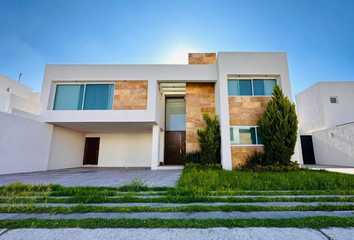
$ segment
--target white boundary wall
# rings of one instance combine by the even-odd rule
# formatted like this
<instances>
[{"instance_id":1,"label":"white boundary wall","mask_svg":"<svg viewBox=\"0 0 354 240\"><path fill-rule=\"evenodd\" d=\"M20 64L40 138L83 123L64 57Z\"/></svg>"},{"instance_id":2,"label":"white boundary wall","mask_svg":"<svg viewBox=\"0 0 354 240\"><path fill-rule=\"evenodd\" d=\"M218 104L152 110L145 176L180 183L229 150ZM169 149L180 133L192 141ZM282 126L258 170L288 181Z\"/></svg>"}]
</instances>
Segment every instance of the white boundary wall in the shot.
<instances>
[{"instance_id":1,"label":"white boundary wall","mask_svg":"<svg viewBox=\"0 0 354 240\"><path fill-rule=\"evenodd\" d=\"M312 137L313 141L316 164L329 165L343 166L347 166L354 167L354 123L349 124L315 132L312 133Z\"/></svg>"},{"instance_id":2,"label":"white boundary wall","mask_svg":"<svg viewBox=\"0 0 354 240\"><path fill-rule=\"evenodd\" d=\"M8 113L0 112L0 161L1 165L0 170L0 174L25 172L40 171L45 171L47 168L53 128L53 124L48 124L9 114Z\"/></svg>"}]
</instances>

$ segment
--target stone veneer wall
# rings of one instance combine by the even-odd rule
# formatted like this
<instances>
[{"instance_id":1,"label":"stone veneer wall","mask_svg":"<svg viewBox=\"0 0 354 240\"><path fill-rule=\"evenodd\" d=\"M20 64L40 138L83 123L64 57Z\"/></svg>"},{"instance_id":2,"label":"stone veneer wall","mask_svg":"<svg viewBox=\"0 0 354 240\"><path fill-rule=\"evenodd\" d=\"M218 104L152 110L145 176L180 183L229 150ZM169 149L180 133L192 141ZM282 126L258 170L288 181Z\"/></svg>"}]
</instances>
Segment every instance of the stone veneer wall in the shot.
<instances>
[{"instance_id":1,"label":"stone veneer wall","mask_svg":"<svg viewBox=\"0 0 354 240\"><path fill-rule=\"evenodd\" d=\"M257 126L258 119L262 116L266 109L267 104L272 97L261 97L251 96L253 97L245 96L232 96L228 98L229 102L229 110L230 126ZM259 151L263 151L263 146L231 146L232 164L233 168L237 167L239 163L244 163L246 156L250 154L256 150Z\"/></svg>"},{"instance_id":2,"label":"stone veneer wall","mask_svg":"<svg viewBox=\"0 0 354 240\"><path fill-rule=\"evenodd\" d=\"M186 86L186 152L192 152L200 149L198 142L199 137L197 134L197 129L206 127L202 118L203 113L207 112L214 116L215 112L215 83L187 83Z\"/></svg>"},{"instance_id":3,"label":"stone veneer wall","mask_svg":"<svg viewBox=\"0 0 354 240\"><path fill-rule=\"evenodd\" d=\"M146 110L147 108L148 83L148 81L115 81L114 100L114 110Z\"/></svg>"},{"instance_id":4,"label":"stone veneer wall","mask_svg":"<svg viewBox=\"0 0 354 240\"><path fill-rule=\"evenodd\" d=\"M197 64L215 64L216 60L216 53L189 53L188 56L188 61L190 65Z\"/></svg>"}]
</instances>

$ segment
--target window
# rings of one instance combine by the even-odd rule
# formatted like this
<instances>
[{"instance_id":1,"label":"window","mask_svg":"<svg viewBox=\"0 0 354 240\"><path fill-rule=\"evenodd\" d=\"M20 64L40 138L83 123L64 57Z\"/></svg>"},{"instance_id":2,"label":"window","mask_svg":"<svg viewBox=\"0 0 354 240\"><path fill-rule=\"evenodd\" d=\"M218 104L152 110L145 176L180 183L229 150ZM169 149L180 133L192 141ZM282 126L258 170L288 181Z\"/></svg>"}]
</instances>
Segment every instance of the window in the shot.
<instances>
[{"instance_id":1,"label":"window","mask_svg":"<svg viewBox=\"0 0 354 240\"><path fill-rule=\"evenodd\" d=\"M330 97L330 103L336 104L337 102L338 104L338 98L336 97Z\"/></svg>"},{"instance_id":2,"label":"window","mask_svg":"<svg viewBox=\"0 0 354 240\"><path fill-rule=\"evenodd\" d=\"M57 85L54 103L53 110L108 110L112 109L113 105L114 84L65 84L61 85Z\"/></svg>"},{"instance_id":3,"label":"window","mask_svg":"<svg viewBox=\"0 0 354 240\"><path fill-rule=\"evenodd\" d=\"M229 79L228 82L228 92L229 96L268 96L272 95L273 89L276 83L276 79Z\"/></svg>"},{"instance_id":4,"label":"window","mask_svg":"<svg viewBox=\"0 0 354 240\"><path fill-rule=\"evenodd\" d=\"M239 126L235 127L230 127L230 137L231 145L259 145L263 144L261 135L258 132L258 127L254 126L255 127L250 127Z\"/></svg>"},{"instance_id":5,"label":"window","mask_svg":"<svg viewBox=\"0 0 354 240\"><path fill-rule=\"evenodd\" d=\"M186 129L186 103L184 99L185 98L167 98L166 101L166 130L169 131L185 131Z\"/></svg>"}]
</instances>

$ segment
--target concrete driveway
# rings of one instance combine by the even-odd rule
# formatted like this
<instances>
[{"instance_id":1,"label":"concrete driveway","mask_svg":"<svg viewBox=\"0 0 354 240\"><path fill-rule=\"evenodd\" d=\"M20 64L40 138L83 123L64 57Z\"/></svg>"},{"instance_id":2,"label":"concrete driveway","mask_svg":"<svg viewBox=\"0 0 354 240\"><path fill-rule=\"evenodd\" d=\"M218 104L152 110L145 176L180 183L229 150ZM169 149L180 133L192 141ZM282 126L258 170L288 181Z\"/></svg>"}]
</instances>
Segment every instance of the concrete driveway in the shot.
<instances>
[{"instance_id":1,"label":"concrete driveway","mask_svg":"<svg viewBox=\"0 0 354 240\"><path fill-rule=\"evenodd\" d=\"M313 165L309 164L307 165L302 165L303 168L307 168L315 170L319 170L323 169L328 171L342 173L350 174L354 174L354 167L339 166L329 165L321 165L317 164Z\"/></svg>"},{"instance_id":2,"label":"concrete driveway","mask_svg":"<svg viewBox=\"0 0 354 240\"><path fill-rule=\"evenodd\" d=\"M142 183L148 186L159 186L174 187L177 183L182 171L183 170L165 170L155 171L138 168L97 168L86 167L82 168L76 168L56 170L44 171L39 172L23 173L0 175L0 186L19 181L25 184L47 184L51 183L58 184L65 186L115 186L113 187L129 184L136 180L142 181Z\"/></svg>"}]
</instances>

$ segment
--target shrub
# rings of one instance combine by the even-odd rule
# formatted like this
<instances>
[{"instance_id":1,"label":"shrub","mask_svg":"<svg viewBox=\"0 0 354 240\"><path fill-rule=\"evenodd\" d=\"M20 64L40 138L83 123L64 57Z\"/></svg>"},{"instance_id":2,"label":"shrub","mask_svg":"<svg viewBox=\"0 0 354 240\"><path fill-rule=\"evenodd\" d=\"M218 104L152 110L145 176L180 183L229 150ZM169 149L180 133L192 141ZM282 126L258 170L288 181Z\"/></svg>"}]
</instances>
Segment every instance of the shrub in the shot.
<instances>
[{"instance_id":1,"label":"shrub","mask_svg":"<svg viewBox=\"0 0 354 240\"><path fill-rule=\"evenodd\" d=\"M262 140L264 145L265 155L268 160L272 162L272 165L289 165L291 157L294 153L295 146L297 138L298 122L295 109L295 105L290 102L288 98L284 96L282 89L277 85L275 85L272 98L267 105L267 108L263 116L258 120L259 130L262 136Z\"/></svg>"},{"instance_id":2,"label":"shrub","mask_svg":"<svg viewBox=\"0 0 354 240\"><path fill-rule=\"evenodd\" d=\"M290 164L281 166L282 165L268 165L264 166L260 165L250 166L246 164L240 164L238 168L238 169L243 171L258 172L290 172L300 170L300 166L298 163L290 162Z\"/></svg>"},{"instance_id":3,"label":"shrub","mask_svg":"<svg viewBox=\"0 0 354 240\"><path fill-rule=\"evenodd\" d=\"M200 153L197 151L193 152L187 153L186 154L182 160L183 165L190 164L190 163L199 164L200 162Z\"/></svg>"},{"instance_id":4,"label":"shrub","mask_svg":"<svg viewBox=\"0 0 354 240\"><path fill-rule=\"evenodd\" d=\"M254 152L246 157L245 161L245 165L246 165L252 168L253 167L258 165L263 166L269 165L269 161L267 161L265 154L263 152L255 151Z\"/></svg>"},{"instance_id":5,"label":"shrub","mask_svg":"<svg viewBox=\"0 0 354 240\"><path fill-rule=\"evenodd\" d=\"M220 124L219 123L218 116L211 117L208 113L203 113L203 119L206 125L205 129L198 129L197 132L200 138L199 140L199 144L201 148L200 157L200 164L217 164L221 163L221 157L220 153L221 143Z\"/></svg>"}]
</instances>

